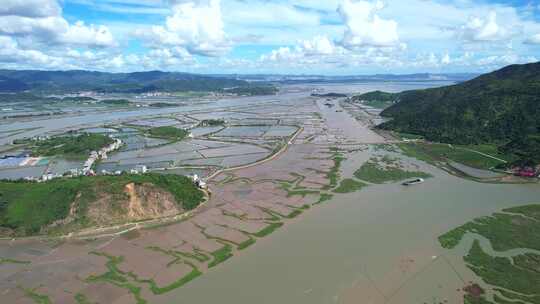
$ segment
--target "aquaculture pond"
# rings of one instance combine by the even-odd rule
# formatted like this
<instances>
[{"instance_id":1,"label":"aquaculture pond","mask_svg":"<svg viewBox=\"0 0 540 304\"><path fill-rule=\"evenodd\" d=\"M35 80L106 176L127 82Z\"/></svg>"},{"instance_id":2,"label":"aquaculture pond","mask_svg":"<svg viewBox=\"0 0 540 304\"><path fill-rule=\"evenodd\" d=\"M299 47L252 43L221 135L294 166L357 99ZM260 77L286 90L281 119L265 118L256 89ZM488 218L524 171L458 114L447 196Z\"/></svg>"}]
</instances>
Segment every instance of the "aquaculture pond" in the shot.
<instances>
[{"instance_id":1,"label":"aquaculture pond","mask_svg":"<svg viewBox=\"0 0 540 304\"><path fill-rule=\"evenodd\" d=\"M270 126L264 125L262 126L235 126L229 127L222 131L216 134L216 136L229 137L260 137L264 135L270 128Z\"/></svg>"},{"instance_id":2,"label":"aquaculture pond","mask_svg":"<svg viewBox=\"0 0 540 304\"><path fill-rule=\"evenodd\" d=\"M299 129L297 127L289 126L272 126L264 135L264 137L286 137L290 136Z\"/></svg>"}]
</instances>

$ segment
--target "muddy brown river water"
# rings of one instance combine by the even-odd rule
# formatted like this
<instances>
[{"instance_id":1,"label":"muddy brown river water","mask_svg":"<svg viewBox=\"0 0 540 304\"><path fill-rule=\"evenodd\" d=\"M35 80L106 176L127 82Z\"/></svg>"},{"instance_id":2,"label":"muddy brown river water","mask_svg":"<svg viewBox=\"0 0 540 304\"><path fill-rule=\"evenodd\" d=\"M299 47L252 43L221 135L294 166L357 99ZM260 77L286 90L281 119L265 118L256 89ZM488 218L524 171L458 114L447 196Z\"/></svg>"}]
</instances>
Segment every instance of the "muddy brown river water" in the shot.
<instances>
[{"instance_id":1,"label":"muddy brown river water","mask_svg":"<svg viewBox=\"0 0 540 304\"><path fill-rule=\"evenodd\" d=\"M462 293L457 291L465 285L464 281L474 280L474 274L464 267L461 257L463 247L449 253L441 248L436 240L439 235L478 216L486 215L505 207L540 201L540 185L504 185L482 184L457 178L432 167L430 171L435 176L422 185L406 188L398 184L372 186L355 193L336 196L326 204L309 212L283 230L276 232L236 258L181 289L171 293L163 303L233 303L237 304L298 303L438 303L446 299L451 303L462 303ZM362 151L345 164L345 168L354 163L354 158L366 159Z\"/></svg>"},{"instance_id":2,"label":"muddy brown river water","mask_svg":"<svg viewBox=\"0 0 540 304\"><path fill-rule=\"evenodd\" d=\"M540 202L540 185L518 185L484 184L459 178L419 161L407 159L435 177L416 187L404 187L399 184L373 185L354 193L335 195L332 200L310 211L283 229L260 241L254 247L190 284L167 295L162 303L200 303L271 304L280 303L311 304L341 303L345 304L408 303L412 304L433 303L463 303L463 287L470 281L479 281L463 263L462 256L469 248L463 245L451 251L441 248L437 240L438 236L453 228L480 216L488 215L505 207ZM351 119L337 104L332 110L319 105L330 131L338 134L348 141L373 143L382 139L361 124ZM354 170L374 154L374 149L347 154L348 159L342 166L342 177L351 177Z\"/></svg>"}]
</instances>

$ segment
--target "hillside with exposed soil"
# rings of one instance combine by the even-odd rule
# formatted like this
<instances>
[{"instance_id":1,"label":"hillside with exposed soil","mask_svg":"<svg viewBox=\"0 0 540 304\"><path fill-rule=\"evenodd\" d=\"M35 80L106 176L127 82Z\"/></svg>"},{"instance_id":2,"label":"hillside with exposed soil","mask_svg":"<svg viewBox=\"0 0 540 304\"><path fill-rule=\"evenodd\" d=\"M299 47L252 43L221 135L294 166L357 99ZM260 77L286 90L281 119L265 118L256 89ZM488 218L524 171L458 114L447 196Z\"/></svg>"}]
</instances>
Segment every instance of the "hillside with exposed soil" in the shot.
<instances>
[{"instance_id":1,"label":"hillside with exposed soil","mask_svg":"<svg viewBox=\"0 0 540 304\"><path fill-rule=\"evenodd\" d=\"M87 228L108 226L131 222L174 216L197 207L202 201L205 195L185 176L145 174L139 175L106 176L71 178L59 179L44 183L14 182L0 182L0 235L5 236L22 236L42 234L54 235L67 233Z\"/></svg>"}]
</instances>

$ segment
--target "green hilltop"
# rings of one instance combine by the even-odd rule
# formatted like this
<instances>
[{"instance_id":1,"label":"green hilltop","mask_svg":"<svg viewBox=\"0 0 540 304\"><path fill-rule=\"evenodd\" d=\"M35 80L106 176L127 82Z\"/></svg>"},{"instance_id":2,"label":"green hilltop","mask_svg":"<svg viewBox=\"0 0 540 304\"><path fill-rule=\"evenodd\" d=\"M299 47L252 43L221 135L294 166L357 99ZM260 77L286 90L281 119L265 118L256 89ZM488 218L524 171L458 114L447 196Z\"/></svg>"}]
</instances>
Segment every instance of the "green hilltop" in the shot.
<instances>
[{"instance_id":1,"label":"green hilltop","mask_svg":"<svg viewBox=\"0 0 540 304\"><path fill-rule=\"evenodd\" d=\"M512 65L491 73L485 74L469 81L454 85L430 89L406 91L398 94L399 102L384 110L381 115L392 119L379 128L424 136L427 140L455 144L495 144L501 152L518 156L518 165L534 165L540 163L540 62L521 65Z\"/></svg>"}]
</instances>

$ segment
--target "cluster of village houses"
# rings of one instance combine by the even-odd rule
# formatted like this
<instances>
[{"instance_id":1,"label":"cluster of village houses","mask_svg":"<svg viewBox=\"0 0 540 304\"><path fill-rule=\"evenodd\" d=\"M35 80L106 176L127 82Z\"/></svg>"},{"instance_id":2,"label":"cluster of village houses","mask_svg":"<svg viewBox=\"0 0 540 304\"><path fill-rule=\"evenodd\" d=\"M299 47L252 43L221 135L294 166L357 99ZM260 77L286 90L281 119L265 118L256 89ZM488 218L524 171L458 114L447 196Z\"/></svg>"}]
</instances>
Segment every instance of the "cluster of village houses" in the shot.
<instances>
[{"instance_id":1,"label":"cluster of village houses","mask_svg":"<svg viewBox=\"0 0 540 304\"><path fill-rule=\"evenodd\" d=\"M86 175L87 176L95 176L96 174L93 169L94 164L99 160L106 159L108 158L108 154L116 150L120 149L123 144L121 140L111 136L114 142L98 151L91 151L88 158L83 165L82 169L71 169L68 176L73 177ZM47 173L38 178L26 178L26 179L40 182L49 181L63 176L59 174ZM189 176L195 185L202 189L207 189L207 184L198 175L194 174L194 175ZM129 171L130 174L146 174L148 170L147 166L143 165L138 165ZM124 173L118 170L113 172L110 172L106 170L102 170L100 175L120 175Z\"/></svg>"},{"instance_id":2,"label":"cluster of village houses","mask_svg":"<svg viewBox=\"0 0 540 304\"><path fill-rule=\"evenodd\" d=\"M108 159L108 153L110 153L121 148L122 144L123 144L121 140L116 138L110 137L114 139L114 142L98 151L91 151L88 158L84 163L82 169L71 169L67 175L67 176L71 177L84 176L93 176L97 175L93 168L94 164L99 160ZM52 179L61 177L64 175L50 173L46 173L40 178L25 178L28 180L32 180L40 182L52 180ZM129 171L130 174L144 174L148 172L147 166L143 165L138 165ZM119 170L111 172L113 171L102 170L100 175L120 175L125 173Z\"/></svg>"},{"instance_id":3,"label":"cluster of village houses","mask_svg":"<svg viewBox=\"0 0 540 304\"><path fill-rule=\"evenodd\" d=\"M101 159L107 159L108 157L107 153L109 153L119 149L122 145L122 141L120 139L114 138L113 137L114 142L98 151L93 151L91 152L89 157L86 161L83 166L82 173L85 175L92 173L92 167L95 163L97 161Z\"/></svg>"},{"instance_id":4,"label":"cluster of village houses","mask_svg":"<svg viewBox=\"0 0 540 304\"><path fill-rule=\"evenodd\" d=\"M108 158L107 154L116 150L120 149L123 143L120 139L110 137L114 140L114 142L98 151L91 151L88 158L84 163L82 169L71 169L68 176L74 177L78 176L87 175L91 176L96 175L93 169L94 164L99 160ZM60 174L47 173L37 179L27 178L27 180L48 181L63 176ZM104 174L109 174L107 171L103 171Z\"/></svg>"}]
</instances>

